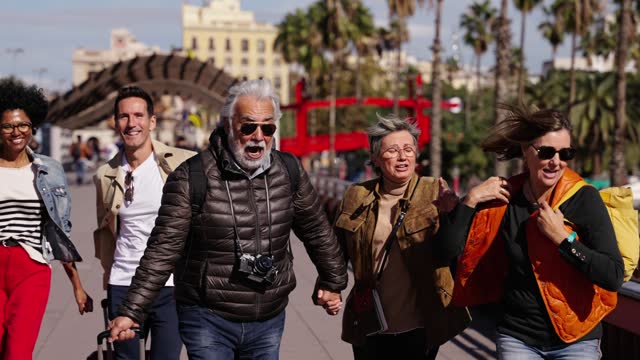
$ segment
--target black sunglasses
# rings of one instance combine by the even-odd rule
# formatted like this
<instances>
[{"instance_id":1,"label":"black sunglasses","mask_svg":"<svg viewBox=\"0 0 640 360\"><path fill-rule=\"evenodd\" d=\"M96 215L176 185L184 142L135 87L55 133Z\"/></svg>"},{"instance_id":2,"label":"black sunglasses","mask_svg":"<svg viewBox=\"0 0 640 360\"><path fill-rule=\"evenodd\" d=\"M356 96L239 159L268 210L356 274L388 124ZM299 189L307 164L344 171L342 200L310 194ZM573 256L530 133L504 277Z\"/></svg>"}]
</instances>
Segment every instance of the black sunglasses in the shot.
<instances>
[{"instance_id":1,"label":"black sunglasses","mask_svg":"<svg viewBox=\"0 0 640 360\"><path fill-rule=\"evenodd\" d=\"M134 194L133 178L132 171L128 171L125 176L125 201L129 203L133 202L133 192Z\"/></svg>"},{"instance_id":2,"label":"black sunglasses","mask_svg":"<svg viewBox=\"0 0 640 360\"><path fill-rule=\"evenodd\" d=\"M540 160L547 160L552 159L557 152L561 161L566 161L570 160L574 158L576 154L576 149L570 147L568 148L563 148L557 151L554 147L548 146L542 146L538 147L531 145L537 152L537 155Z\"/></svg>"},{"instance_id":3,"label":"black sunglasses","mask_svg":"<svg viewBox=\"0 0 640 360\"><path fill-rule=\"evenodd\" d=\"M262 132L265 136L272 136L275 132L277 128L275 124L269 124L247 123L243 123L240 127L240 131L244 136L252 135L257 129L259 125Z\"/></svg>"}]
</instances>

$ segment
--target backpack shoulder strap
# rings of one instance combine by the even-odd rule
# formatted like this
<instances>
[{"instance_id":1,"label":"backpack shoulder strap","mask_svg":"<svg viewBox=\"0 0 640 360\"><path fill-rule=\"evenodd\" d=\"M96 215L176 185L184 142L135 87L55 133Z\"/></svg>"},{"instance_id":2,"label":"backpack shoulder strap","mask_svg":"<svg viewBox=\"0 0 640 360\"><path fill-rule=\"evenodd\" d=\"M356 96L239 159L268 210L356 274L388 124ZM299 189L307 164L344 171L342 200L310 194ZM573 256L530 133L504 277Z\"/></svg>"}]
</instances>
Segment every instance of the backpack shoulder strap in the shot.
<instances>
[{"instance_id":1,"label":"backpack shoulder strap","mask_svg":"<svg viewBox=\"0 0 640 360\"><path fill-rule=\"evenodd\" d=\"M299 186L300 174L300 170L298 166L298 161L294 155L288 152L276 151L276 152L285 163L290 180L291 188L292 192L295 193L298 191Z\"/></svg>"},{"instance_id":2,"label":"backpack shoulder strap","mask_svg":"<svg viewBox=\"0 0 640 360\"><path fill-rule=\"evenodd\" d=\"M581 188L585 186L589 186L589 184L584 180L580 180L569 189L564 195L561 199L553 208L553 210L557 210L560 206L578 192Z\"/></svg>"},{"instance_id":3,"label":"backpack shoulder strap","mask_svg":"<svg viewBox=\"0 0 640 360\"><path fill-rule=\"evenodd\" d=\"M204 203L206 192L206 178L204 173L201 154L197 154L187 160L189 168L189 186L191 205L192 216L201 212L202 206Z\"/></svg>"}]
</instances>

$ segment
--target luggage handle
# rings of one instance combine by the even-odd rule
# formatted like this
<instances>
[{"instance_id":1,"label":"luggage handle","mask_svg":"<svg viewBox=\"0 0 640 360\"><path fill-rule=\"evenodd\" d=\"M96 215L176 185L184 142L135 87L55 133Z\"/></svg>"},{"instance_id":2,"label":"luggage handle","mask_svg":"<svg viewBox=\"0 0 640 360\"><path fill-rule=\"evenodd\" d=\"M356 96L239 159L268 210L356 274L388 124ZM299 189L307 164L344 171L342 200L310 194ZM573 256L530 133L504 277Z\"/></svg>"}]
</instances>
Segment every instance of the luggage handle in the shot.
<instances>
[{"instance_id":1,"label":"luggage handle","mask_svg":"<svg viewBox=\"0 0 640 360\"><path fill-rule=\"evenodd\" d=\"M101 332L97 335L97 348L98 360L103 360L102 344L105 339L109 338L111 332L110 330L106 330ZM141 336L141 332L139 327L132 327L131 330L135 332L142 339L139 342L139 347L140 359L145 359L145 344Z\"/></svg>"}]
</instances>

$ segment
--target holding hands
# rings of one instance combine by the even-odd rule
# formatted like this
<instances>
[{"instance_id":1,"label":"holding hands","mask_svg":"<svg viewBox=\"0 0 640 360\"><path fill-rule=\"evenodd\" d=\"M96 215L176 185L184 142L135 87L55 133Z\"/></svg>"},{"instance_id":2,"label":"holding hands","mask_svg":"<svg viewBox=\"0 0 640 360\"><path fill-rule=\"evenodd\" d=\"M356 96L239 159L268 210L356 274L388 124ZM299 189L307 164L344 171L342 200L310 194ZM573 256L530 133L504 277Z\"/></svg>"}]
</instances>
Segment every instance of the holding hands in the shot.
<instances>
[{"instance_id":1,"label":"holding hands","mask_svg":"<svg viewBox=\"0 0 640 360\"><path fill-rule=\"evenodd\" d=\"M502 177L493 176L489 178L482 183L476 186L470 190L463 203L468 206L474 208L480 203L494 200L498 200L503 202L508 203L511 195L511 187L507 180Z\"/></svg>"},{"instance_id":2,"label":"holding hands","mask_svg":"<svg viewBox=\"0 0 640 360\"><path fill-rule=\"evenodd\" d=\"M342 299L340 293L336 293L326 290L319 289L317 295L317 299L316 303L324 308L328 315L337 315L342 307Z\"/></svg>"}]
</instances>

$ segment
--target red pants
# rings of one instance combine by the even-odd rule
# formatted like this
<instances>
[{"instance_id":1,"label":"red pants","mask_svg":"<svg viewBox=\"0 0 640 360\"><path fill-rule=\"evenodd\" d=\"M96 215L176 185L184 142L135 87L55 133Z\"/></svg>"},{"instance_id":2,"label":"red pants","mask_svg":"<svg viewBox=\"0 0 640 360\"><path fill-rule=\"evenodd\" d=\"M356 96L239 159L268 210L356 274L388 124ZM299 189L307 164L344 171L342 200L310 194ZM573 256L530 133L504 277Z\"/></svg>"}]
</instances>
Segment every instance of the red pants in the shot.
<instances>
[{"instance_id":1,"label":"red pants","mask_svg":"<svg viewBox=\"0 0 640 360\"><path fill-rule=\"evenodd\" d=\"M7 360L15 360L32 359L32 355L37 339L46 307L50 290L51 276L51 270L49 266L32 260L21 246L4 247L0 244L0 359Z\"/></svg>"}]
</instances>

